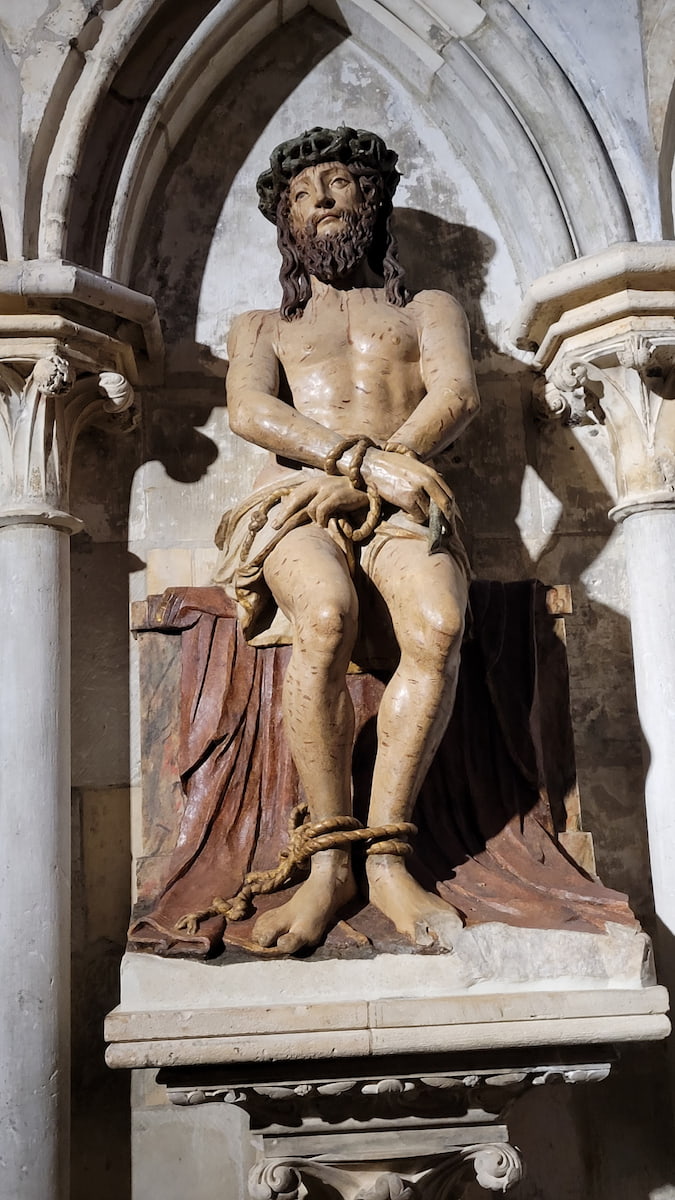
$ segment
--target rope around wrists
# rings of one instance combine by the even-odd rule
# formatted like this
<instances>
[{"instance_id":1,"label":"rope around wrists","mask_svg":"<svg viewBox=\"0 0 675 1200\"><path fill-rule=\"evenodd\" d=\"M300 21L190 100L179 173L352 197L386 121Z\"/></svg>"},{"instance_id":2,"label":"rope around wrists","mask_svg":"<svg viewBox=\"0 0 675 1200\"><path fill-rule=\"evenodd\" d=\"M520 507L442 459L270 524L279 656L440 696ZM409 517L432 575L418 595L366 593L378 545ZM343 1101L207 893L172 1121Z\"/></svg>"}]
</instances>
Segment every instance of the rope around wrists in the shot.
<instances>
[{"instance_id":1,"label":"rope around wrists","mask_svg":"<svg viewBox=\"0 0 675 1200\"><path fill-rule=\"evenodd\" d=\"M220 915L230 922L242 920L248 913L252 899L257 895L269 894L281 890L297 873L305 868L314 854L331 849L345 849L353 843L363 842L370 843L366 850L366 854L389 854L404 855L411 852L408 838L417 832L416 826L409 822L396 822L372 828L362 826L355 817L341 816L314 823L308 821L308 805L302 804L295 807L290 814L288 830L290 843L281 852L277 867L266 871L249 871L237 893L229 901L215 896L210 907L202 911L186 914L176 922L175 929L194 937L201 922Z\"/></svg>"},{"instance_id":2,"label":"rope around wrists","mask_svg":"<svg viewBox=\"0 0 675 1200\"><path fill-rule=\"evenodd\" d=\"M363 436L345 438L324 458L324 469L327 474L333 476L341 474L337 464L342 456L350 450L354 451L347 470L346 474L355 489L365 491L366 489L361 470L365 456L368 450L374 446L374 442L370 438Z\"/></svg>"},{"instance_id":3,"label":"rope around wrists","mask_svg":"<svg viewBox=\"0 0 675 1200\"><path fill-rule=\"evenodd\" d=\"M418 453L414 450L403 443L393 441L389 441L383 446L383 450L388 453L394 453L404 455L414 459L417 461L421 461Z\"/></svg>"}]
</instances>

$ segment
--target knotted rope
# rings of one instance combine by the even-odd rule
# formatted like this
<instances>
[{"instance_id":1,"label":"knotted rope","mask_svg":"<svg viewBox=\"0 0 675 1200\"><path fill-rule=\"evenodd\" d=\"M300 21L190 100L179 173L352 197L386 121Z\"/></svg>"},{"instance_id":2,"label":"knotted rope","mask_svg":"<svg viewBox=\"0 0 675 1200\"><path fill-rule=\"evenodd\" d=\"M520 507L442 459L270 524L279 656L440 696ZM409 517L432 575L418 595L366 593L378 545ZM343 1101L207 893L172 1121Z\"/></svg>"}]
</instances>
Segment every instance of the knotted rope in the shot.
<instances>
[{"instance_id":1,"label":"knotted rope","mask_svg":"<svg viewBox=\"0 0 675 1200\"><path fill-rule=\"evenodd\" d=\"M281 852L278 865L270 870L249 872L237 893L229 901L215 896L210 907L199 912L186 914L177 921L175 928L192 936L196 934L200 923L216 916L223 916L230 922L242 920L248 913L251 902L255 896L269 894L282 889L298 872L303 870L314 854L331 849L343 849L356 842L370 842L366 854L383 854L408 855L412 849L407 839L417 832L416 826L408 822L398 822L375 827L363 827L357 819L347 816L339 816L314 823L308 822L308 804L300 804L291 811L288 829L289 843Z\"/></svg>"}]
</instances>

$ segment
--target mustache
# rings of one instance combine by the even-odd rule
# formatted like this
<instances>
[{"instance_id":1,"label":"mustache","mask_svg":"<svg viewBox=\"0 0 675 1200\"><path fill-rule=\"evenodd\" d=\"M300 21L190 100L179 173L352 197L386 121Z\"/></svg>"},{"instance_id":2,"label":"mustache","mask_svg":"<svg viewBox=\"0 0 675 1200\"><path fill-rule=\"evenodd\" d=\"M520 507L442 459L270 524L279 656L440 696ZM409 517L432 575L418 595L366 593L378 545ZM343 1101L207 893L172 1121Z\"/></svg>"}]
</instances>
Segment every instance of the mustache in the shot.
<instances>
[{"instance_id":1,"label":"mustache","mask_svg":"<svg viewBox=\"0 0 675 1200\"><path fill-rule=\"evenodd\" d=\"M338 220L344 225L348 227L356 223L355 216L358 221L358 214L346 213L333 210L325 210L319 212L308 220L305 224L304 229L305 234L316 232L321 222L327 218Z\"/></svg>"}]
</instances>

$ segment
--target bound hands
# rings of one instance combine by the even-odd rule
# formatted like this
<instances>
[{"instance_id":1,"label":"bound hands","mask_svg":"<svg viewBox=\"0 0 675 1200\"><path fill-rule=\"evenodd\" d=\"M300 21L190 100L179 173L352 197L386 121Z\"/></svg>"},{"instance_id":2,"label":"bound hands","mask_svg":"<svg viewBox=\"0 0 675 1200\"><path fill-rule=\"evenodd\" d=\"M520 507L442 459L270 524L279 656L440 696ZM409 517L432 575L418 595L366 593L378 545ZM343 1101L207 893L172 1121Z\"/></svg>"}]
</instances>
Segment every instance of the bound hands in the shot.
<instances>
[{"instance_id":1,"label":"bound hands","mask_svg":"<svg viewBox=\"0 0 675 1200\"><path fill-rule=\"evenodd\" d=\"M361 469L364 481L375 489L381 498L406 512L416 522L425 523L429 516L430 503L435 504L448 521L452 524L454 507L453 493L448 485L434 469L412 457L394 452L380 450L374 447L367 451Z\"/></svg>"},{"instance_id":2,"label":"bound hands","mask_svg":"<svg viewBox=\"0 0 675 1200\"><path fill-rule=\"evenodd\" d=\"M281 529L291 517L301 513L321 527L327 527L331 519L345 513L368 507L369 499L366 493L355 488L348 478L340 476L321 476L317 475L294 488L289 496L280 503L271 521L272 528Z\"/></svg>"},{"instance_id":3,"label":"bound hands","mask_svg":"<svg viewBox=\"0 0 675 1200\"><path fill-rule=\"evenodd\" d=\"M381 499L406 512L415 521L423 525L428 520L430 505L434 503L450 523L453 519L454 503L452 490L434 469L412 457L371 447L365 454L361 468L363 482L377 493ZM271 519L272 527L281 529L291 518L301 516L325 528L332 519L368 506L370 499L364 490L355 487L348 477L340 475L318 475L295 487L279 505Z\"/></svg>"}]
</instances>

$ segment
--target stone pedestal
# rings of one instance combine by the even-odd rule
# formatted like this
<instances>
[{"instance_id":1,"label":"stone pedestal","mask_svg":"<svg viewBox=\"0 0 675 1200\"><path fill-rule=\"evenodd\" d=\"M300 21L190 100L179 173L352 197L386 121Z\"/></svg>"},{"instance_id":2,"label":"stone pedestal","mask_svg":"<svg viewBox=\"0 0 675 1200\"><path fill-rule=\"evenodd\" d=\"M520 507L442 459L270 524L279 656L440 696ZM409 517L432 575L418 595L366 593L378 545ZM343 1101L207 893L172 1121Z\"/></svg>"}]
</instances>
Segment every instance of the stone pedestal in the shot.
<instances>
[{"instance_id":1,"label":"stone pedestal","mask_svg":"<svg viewBox=\"0 0 675 1200\"><path fill-rule=\"evenodd\" d=\"M0 265L0 640L0 677L3 683L3 719L0 725L0 883L1 887L0 960L3 964L0 1036L0 1193L25 1200L55 1200L68 1195L70 901L70 608L68 536L82 524L70 513L68 491L71 460L78 432L92 417L129 410L140 364L149 362L156 322L153 302L66 263Z\"/></svg>"},{"instance_id":2,"label":"stone pedestal","mask_svg":"<svg viewBox=\"0 0 675 1200\"><path fill-rule=\"evenodd\" d=\"M675 631L671 614L675 577L675 244L617 244L604 252L566 265L533 284L511 333L521 348L532 351L532 365L543 373L536 400L539 414L576 424L589 423L605 427L615 467L615 493L610 515L624 526L638 708L648 754L646 802L655 903L661 929L659 966L665 983L675 987L675 822L672 781L675 776Z\"/></svg>"},{"instance_id":3,"label":"stone pedestal","mask_svg":"<svg viewBox=\"0 0 675 1200\"><path fill-rule=\"evenodd\" d=\"M528 1089L553 1082L592 1082L607 1077L613 1056L611 1043L663 1038L669 1031L666 989L653 986L639 955L623 957L623 977L540 980L538 985L488 981L462 987L454 956L381 955L366 961L257 961L228 965L164 959L128 953L122 967L122 1003L106 1020L107 1062L114 1067L155 1067L176 1109L176 1135L191 1129L202 1106L236 1106L248 1114L256 1159L249 1176L250 1200L336 1196L343 1200L401 1200L415 1196L429 1200L456 1200L472 1180L488 1190L505 1191L522 1177L520 1152L509 1143L507 1107ZM581 963L585 938L590 952L595 936L579 934L569 953ZM525 947L533 963L546 943L548 931L518 931L520 935L542 934L540 944ZM217 1180L199 1196L217 1200L223 1182ZM218 1122L210 1122L212 1153L218 1154ZM630 933L636 949L644 935Z\"/></svg>"}]
</instances>

